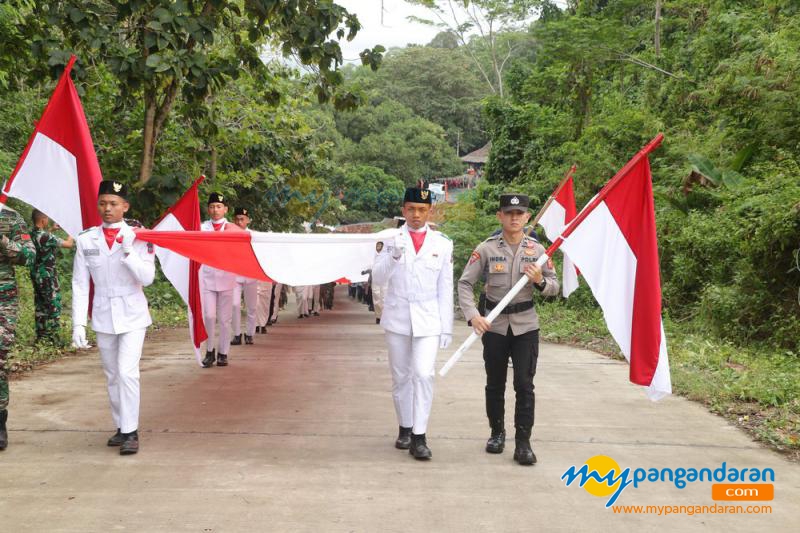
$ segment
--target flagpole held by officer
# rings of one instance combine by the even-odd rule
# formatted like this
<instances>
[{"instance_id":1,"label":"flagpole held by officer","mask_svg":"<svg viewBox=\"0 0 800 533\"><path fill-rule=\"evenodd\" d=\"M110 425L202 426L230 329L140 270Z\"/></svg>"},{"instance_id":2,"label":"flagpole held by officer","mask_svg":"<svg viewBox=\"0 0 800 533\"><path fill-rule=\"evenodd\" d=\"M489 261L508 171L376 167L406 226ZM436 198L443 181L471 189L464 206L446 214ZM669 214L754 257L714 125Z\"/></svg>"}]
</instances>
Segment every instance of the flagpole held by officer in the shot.
<instances>
[{"instance_id":1,"label":"flagpole held by officer","mask_svg":"<svg viewBox=\"0 0 800 533\"><path fill-rule=\"evenodd\" d=\"M118 430L107 442L108 446L119 446L121 455L136 454L139 449L138 431L140 398L140 373L139 366L146 329L152 322L143 288L153 282L155 273L154 250L153 245L135 240L135 232L122 218L130 208L124 184L109 180L100 181L98 193L98 209L103 225L86 229L77 238L73 270L72 291L73 344L79 348L87 348L86 329L90 290L90 280L94 285L91 324L96 336L107 384L112 416Z\"/></svg>"},{"instance_id":2,"label":"flagpole held by officer","mask_svg":"<svg viewBox=\"0 0 800 533\"><path fill-rule=\"evenodd\" d=\"M540 267L535 263L545 251L544 247L525 233L524 228L530 217L528 196L519 194L505 194L500 196L499 208L496 215L502 226L501 232L488 238L473 251L458 283L459 303L465 317L477 335L481 335L486 375L485 398L487 415L492 433L485 446L488 453L498 454L503 452L505 444L504 401L509 356L513 362L514 387L516 396L514 421L516 430L514 460L523 465L533 465L537 460L530 443L534 420L535 400L533 380L538 360L539 321L533 301L535 291L544 296L555 296L559 290L559 283L552 265L548 263ZM485 279L486 311L491 311L497 304L523 276L527 276L529 290L522 289L496 319L490 323L475 306L474 286L481 278Z\"/></svg>"},{"instance_id":3,"label":"flagpole held by officer","mask_svg":"<svg viewBox=\"0 0 800 533\"><path fill-rule=\"evenodd\" d=\"M453 328L453 288L452 241L440 232L432 230L427 223L431 209L431 193L428 189L408 188L405 193L402 212L406 222L398 236L387 247L387 252L378 255L372 269L373 283L386 287L385 304L380 324L385 333L393 384L393 399L399 426L399 435L394 444L397 449L407 449L414 458L423 460L432 458L432 453L427 444L426 433L433 397L434 366L438 349L445 349L451 343Z\"/></svg>"}]
</instances>

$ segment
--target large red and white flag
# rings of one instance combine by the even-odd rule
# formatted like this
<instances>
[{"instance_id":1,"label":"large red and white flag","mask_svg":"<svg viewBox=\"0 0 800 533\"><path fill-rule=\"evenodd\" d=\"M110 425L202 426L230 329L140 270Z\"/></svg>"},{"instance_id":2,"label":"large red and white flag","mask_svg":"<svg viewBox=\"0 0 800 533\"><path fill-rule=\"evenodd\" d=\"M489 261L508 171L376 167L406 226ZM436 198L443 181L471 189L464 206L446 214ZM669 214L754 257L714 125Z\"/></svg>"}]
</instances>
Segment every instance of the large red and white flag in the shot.
<instances>
[{"instance_id":1,"label":"large red and white flag","mask_svg":"<svg viewBox=\"0 0 800 533\"><path fill-rule=\"evenodd\" d=\"M539 219L538 223L544 228L547 238L552 242L558 238L566 227L576 216L576 209L572 174L574 170L574 166L565 179L554 192L552 199ZM578 286L578 274L574 264L562 246L564 256L562 272L562 294L566 299Z\"/></svg>"},{"instance_id":2,"label":"large red and white flag","mask_svg":"<svg viewBox=\"0 0 800 533\"><path fill-rule=\"evenodd\" d=\"M70 77L71 70L76 58L72 56L66 67L13 172L0 193L0 204L5 204L8 196L20 199L45 213L71 235L75 236L84 229L101 224L97 208L97 192L102 176L87 122L79 97Z\"/></svg>"},{"instance_id":3,"label":"large red and white flag","mask_svg":"<svg viewBox=\"0 0 800 533\"><path fill-rule=\"evenodd\" d=\"M163 273L180 295L188 308L189 325L195 352L198 362L200 362L200 345L208 336L204 326L200 291L199 274L200 264L163 247L156 247L156 253ZM192 185L155 225L153 231L167 231L172 232L199 231L201 223L199 198L197 188L205 177L201 176Z\"/></svg>"},{"instance_id":4,"label":"large red and white flag","mask_svg":"<svg viewBox=\"0 0 800 533\"><path fill-rule=\"evenodd\" d=\"M647 387L648 396L654 401L672 392L667 349L661 313L661 289L651 172L647 154L659 144L663 137L659 136L626 165L582 211L564 233L561 248L580 268L581 273L601 307L609 330L630 365L630 381Z\"/></svg>"},{"instance_id":5,"label":"large red and white flag","mask_svg":"<svg viewBox=\"0 0 800 533\"><path fill-rule=\"evenodd\" d=\"M272 280L291 286L314 285L346 279L352 282L366 281L367 275L362 273L373 265L376 241L392 241L401 230L389 229L375 234L305 234L240 231L213 232L195 231L186 232L142 230L137 231L137 239L148 241L206 265L246 277L268 281Z\"/></svg>"}]
</instances>

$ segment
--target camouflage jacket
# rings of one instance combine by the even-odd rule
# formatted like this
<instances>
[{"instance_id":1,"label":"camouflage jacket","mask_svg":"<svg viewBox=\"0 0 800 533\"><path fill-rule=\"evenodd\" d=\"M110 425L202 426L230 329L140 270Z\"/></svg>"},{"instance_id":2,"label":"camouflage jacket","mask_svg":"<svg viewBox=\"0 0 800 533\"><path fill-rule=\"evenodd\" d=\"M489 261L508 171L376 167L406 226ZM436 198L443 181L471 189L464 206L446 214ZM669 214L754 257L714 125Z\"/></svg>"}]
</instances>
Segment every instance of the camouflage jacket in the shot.
<instances>
[{"instance_id":1,"label":"camouflage jacket","mask_svg":"<svg viewBox=\"0 0 800 533\"><path fill-rule=\"evenodd\" d=\"M13 289L16 285L14 265L30 267L36 257L36 252L27 230L24 220L16 211L4 206L0 214L0 291Z\"/></svg>"},{"instance_id":2,"label":"camouflage jacket","mask_svg":"<svg viewBox=\"0 0 800 533\"><path fill-rule=\"evenodd\" d=\"M31 239L36 250L36 256L31 268L31 277L34 283L52 279L57 280L56 269L56 262L63 240L51 233L41 228L35 228L30 232Z\"/></svg>"}]
</instances>

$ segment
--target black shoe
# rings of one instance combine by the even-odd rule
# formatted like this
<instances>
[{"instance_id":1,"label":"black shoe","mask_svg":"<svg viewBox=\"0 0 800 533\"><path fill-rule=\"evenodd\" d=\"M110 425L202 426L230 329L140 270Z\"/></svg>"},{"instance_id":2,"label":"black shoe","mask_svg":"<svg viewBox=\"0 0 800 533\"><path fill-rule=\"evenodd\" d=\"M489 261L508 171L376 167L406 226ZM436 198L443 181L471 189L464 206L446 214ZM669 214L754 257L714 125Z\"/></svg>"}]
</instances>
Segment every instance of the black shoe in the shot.
<instances>
[{"instance_id":1,"label":"black shoe","mask_svg":"<svg viewBox=\"0 0 800 533\"><path fill-rule=\"evenodd\" d=\"M215 355L215 350L211 350L206 352L206 355L202 362L202 367L205 368L209 368L213 366L215 361L216 356Z\"/></svg>"},{"instance_id":2,"label":"black shoe","mask_svg":"<svg viewBox=\"0 0 800 533\"><path fill-rule=\"evenodd\" d=\"M320 313L316 311L314 311L313 314L313 316L320 316Z\"/></svg>"},{"instance_id":3,"label":"black shoe","mask_svg":"<svg viewBox=\"0 0 800 533\"><path fill-rule=\"evenodd\" d=\"M491 436L487 441L485 449L487 453L495 454L499 454L504 451L504 447L506 434L504 429L492 429Z\"/></svg>"},{"instance_id":4,"label":"black shoe","mask_svg":"<svg viewBox=\"0 0 800 533\"><path fill-rule=\"evenodd\" d=\"M110 447L121 446L125 440L125 438L120 429L118 428L116 433L108 439L107 444Z\"/></svg>"},{"instance_id":5,"label":"black shoe","mask_svg":"<svg viewBox=\"0 0 800 533\"><path fill-rule=\"evenodd\" d=\"M517 438L516 441L516 445L514 455L514 460L521 465L532 465L536 463L537 459L531 447L529 439L525 438L521 439Z\"/></svg>"},{"instance_id":6,"label":"black shoe","mask_svg":"<svg viewBox=\"0 0 800 533\"><path fill-rule=\"evenodd\" d=\"M376 324L380 324L381 319L380 318L376 318L375 321Z\"/></svg>"},{"instance_id":7,"label":"black shoe","mask_svg":"<svg viewBox=\"0 0 800 533\"><path fill-rule=\"evenodd\" d=\"M138 435L137 431L130 432L132 433L123 434L124 440L121 444L120 451L120 455L129 455L136 454L139 450L139 446Z\"/></svg>"},{"instance_id":8,"label":"black shoe","mask_svg":"<svg viewBox=\"0 0 800 533\"><path fill-rule=\"evenodd\" d=\"M302 319L305 318L305 315L301 314L299 316L298 314L298 319Z\"/></svg>"},{"instance_id":9,"label":"black shoe","mask_svg":"<svg viewBox=\"0 0 800 533\"><path fill-rule=\"evenodd\" d=\"M427 460L432 457L432 453L426 443L426 438L425 434L418 435L411 433L411 444L408 452L416 459L421 460Z\"/></svg>"},{"instance_id":10,"label":"black shoe","mask_svg":"<svg viewBox=\"0 0 800 533\"><path fill-rule=\"evenodd\" d=\"M234 336L230 344L233 345L241 345L242 343L242 335L240 334L235 336Z\"/></svg>"},{"instance_id":11,"label":"black shoe","mask_svg":"<svg viewBox=\"0 0 800 533\"><path fill-rule=\"evenodd\" d=\"M3 409L5 410L0 411L0 450L6 449L8 445L8 436L6 424L8 416L8 409Z\"/></svg>"},{"instance_id":12,"label":"black shoe","mask_svg":"<svg viewBox=\"0 0 800 533\"><path fill-rule=\"evenodd\" d=\"M253 343L253 336L247 335L244 336L245 344L250 345L254 344Z\"/></svg>"},{"instance_id":13,"label":"black shoe","mask_svg":"<svg viewBox=\"0 0 800 533\"><path fill-rule=\"evenodd\" d=\"M303 317L306 318L311 316L308 314L304 314Z\"/></svg>"},{"instance_id":14,"label":"black shoe","mask_svg":"<svg viewBox=\"0 0 800 533\"><path fill-rule=\"evenodd\" d=\"M400 426L399 429L399 434L395 442L395 447L402 450L409 449L411 445L411 440L412 428Z\"/></svg>"},{"instance_id":15,"label":"black shoe","mask_svg":"<svg viewBox=\"0 0 800 533\"><path fill-rule=\"evenodd\" d=\"M217 366L219 367L223 367L228 365L227 358L227 354L223 354L219 353L217 357Z\"/></svg>"}]
</instances>

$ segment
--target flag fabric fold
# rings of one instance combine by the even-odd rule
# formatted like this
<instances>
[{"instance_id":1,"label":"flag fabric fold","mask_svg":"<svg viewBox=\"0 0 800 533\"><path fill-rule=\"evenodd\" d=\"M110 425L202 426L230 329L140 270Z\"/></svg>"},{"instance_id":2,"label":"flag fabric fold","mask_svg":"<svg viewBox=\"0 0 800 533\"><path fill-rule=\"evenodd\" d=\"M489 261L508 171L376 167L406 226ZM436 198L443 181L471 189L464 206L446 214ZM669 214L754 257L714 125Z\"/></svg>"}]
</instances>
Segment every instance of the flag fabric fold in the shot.
<instances>
[{"instance_id":1,"label":"flag fabric fold","mask_svg":"<svg viewBox=\"0 0 800 533\"><path fill-rule=\"evenodd\" d=\"M72 55L16 166L0 194L0 204L4 204L8 197L15 197L44 212L70 235L76 236L84 229L101 224L97 208L97 192L102 176L86 118L78 94L70 76L71 70L76 58Z\"/></svg>"},{"instance_id":2,"label":"flag fabric fold","mask_svg":"<svg viewBox=\"0 0 800 533\"><path fill-rule=\"evenodd\" d=\"M554 193L551 201L537 222L544 228L547 237L552 243L558 238L566 227L576 217L576 209L572 175L570 174ZM564 255L562 273L562 294L566 299L578 286L578 277L575 265L562 246L561 250Z\"/></svg>"},{"instance_id":3,"label":"flag fabric fold","mask_svg":"<svg viewBox=\"0 0 800 533\"><path fill-rule=\"evenodd\" d=\"M573 224L562 237L561 249L578 265L583 276L601 307L609 330L630 365L630 382L648 387L647 394L651 399L656 400L672 392L666 342L661 314L661 291L653 195L649 161L645 153L607 190L601 191Z\"/></svg>"},{"instance_id":4,"label":"flag fabric fold","mask_svg":"<svg viewBox=\"0 0 800 533\"><path fill-rule=\"evenodd\" d=\"M204 326L201 299L199 275L200 264L163 247L157 246L156 252L162 271L187 305L190 331L195 354L199 364L201 359L200 348L201 343L206 340L208 336ZM199 198L197 188L205 177L201 175L183 195L162 217L155 225L153 231L172 232L199 231L201 223Z\"/></svg>"},{"instance_id":5,"label":"flag fabric fold","mask_svg":"<svg viewBox=\"0 0 800 533\"><path fill-rule=\"evenodd\" d=\"M367 275L361 273L371 268L375 253L375 243L379 241L392 241L400 232L396 229L389 229L378 233L368 234L302 234L247 231L214 232L137 230L137 238L167 249L201 263L246 277L267 281L272 280L291 286L314 285L336 281L344 278L352 282L366 281Z\"/></svg>"}]
</instances>

